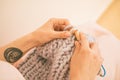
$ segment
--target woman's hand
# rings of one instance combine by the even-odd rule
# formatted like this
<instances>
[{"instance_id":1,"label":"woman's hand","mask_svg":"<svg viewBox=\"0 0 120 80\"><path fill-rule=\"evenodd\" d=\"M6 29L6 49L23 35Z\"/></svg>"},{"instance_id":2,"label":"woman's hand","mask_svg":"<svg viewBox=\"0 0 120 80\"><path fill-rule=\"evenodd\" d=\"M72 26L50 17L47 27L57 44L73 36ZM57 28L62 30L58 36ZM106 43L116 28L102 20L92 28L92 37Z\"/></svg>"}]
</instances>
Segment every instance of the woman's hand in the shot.
<instances>
[{"instance_id":1,"label":"woman's hand","mask_svg":"<svg viewBox=\"0 0 120 80\"><path fill-rule=\"evenodd\" d=\"M69 31L63 31L66 26L69 25L69 21L65 19L59 19L53 18L49 20L43 25L39 28L33 32L29 34L23 38L22 37L18 43L17 41L17 45L19 43L23 46L20 46L20 50L21 48L24 53L25 53L30 49L39 45L41 45L51 40L58 38L66 38L72 35L70 33ZM23 59L27 57L24 57L22 58L15 63L14 62L14 66L16 66L16 68L19 64L20 63L25 60ZM27 37L28 35L28 39L26 39ZM21 43L19 42L24 41ZM24 39L25 41L22 40Z\"/></svg>"},{"instance_id":2,"label":"woman's hand","mask_svg":"<svg viewBox=\"0 0 120 80\"><path fill-rule=\"evenodd\" d=\"M99 50L97 44L95 42L90 44L87 39L85 35L82 33L78 34L78 33L77 31L75 35L77 36L78 41L75 41L75 48L74 53L71 59L70 70L70 76L71 80L95 80L96 77L100 69L101 65L103 61L103 59L101 58Z\"/></svg>"},{"instance_id":3,"label":"woman's hand","mask_svg":"<svg viewBox=\"0 0 120 80\"><path fill-rule=\"evenodd\" d=\"M43 44L51 40L58 38L66 38L70 36L71 36L70 32L66 31L63 31L65 27L65 26L69 25L69 21L65 19L59 19L53 18L49 20L43 25L38 29L32 33L34 39L41 44Z\"/></svg>"}]
</instances>

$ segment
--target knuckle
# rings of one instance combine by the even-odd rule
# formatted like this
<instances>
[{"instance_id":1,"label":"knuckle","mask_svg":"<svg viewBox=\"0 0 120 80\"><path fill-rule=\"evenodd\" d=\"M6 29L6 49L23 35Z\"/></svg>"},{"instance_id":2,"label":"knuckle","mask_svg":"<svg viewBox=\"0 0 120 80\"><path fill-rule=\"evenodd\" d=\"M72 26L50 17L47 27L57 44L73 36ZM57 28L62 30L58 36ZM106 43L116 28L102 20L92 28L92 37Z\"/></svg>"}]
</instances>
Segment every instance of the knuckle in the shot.
<instances>
[{"instance_id":1,"label":"knuckle","mask_svg":"<svg viewBox=\"0 0 120 80\"><path fill-rule=\"evenodd\" d=\"M80 45L78 44L77 43L75 47L77 51L78 50L80 49Z\"/></svg>"},{"instance_id":2,"label":"knuckle","mask_svg":"<svg viewBox=\"0 0 120 80\"><path fill-rule=\"evenodd\" d=\"M65 20L65 25L68 25L69 24L69 20L67 19L63 19L64 22Z\"/></svg>"},{"instance_id":3,"label":"knuckle","mask_svg":"<svg viewBox=\"0 0 120 80\"><path fill-rule=\"evenodd\" d=\"M66 18L65 21L69 22L68 18L67 20Z\"/></svg>"},{"instance_id":4,"label":"knuckle","mask_svg":"<svg viewBox=\"0 0 120 80\"><path fill-rule=\"evenodd\" d=\"M77 44L77 49L80 50L80 46L81 45Z\"/></svg>"}]
</instances>

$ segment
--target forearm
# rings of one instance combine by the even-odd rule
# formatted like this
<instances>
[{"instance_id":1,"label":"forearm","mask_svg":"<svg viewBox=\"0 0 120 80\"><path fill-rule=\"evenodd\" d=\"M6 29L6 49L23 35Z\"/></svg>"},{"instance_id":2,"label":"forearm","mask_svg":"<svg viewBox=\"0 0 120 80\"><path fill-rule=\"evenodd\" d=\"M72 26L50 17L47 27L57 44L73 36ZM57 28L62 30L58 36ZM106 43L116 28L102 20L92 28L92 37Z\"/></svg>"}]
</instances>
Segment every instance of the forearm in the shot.
<instances>
[{"instance_id":1,"label":"forearm","mask_svg":"<svg viewBox=\"0 0 120 80\"><path fill-rule=\"evenodd\" d=\"M44 24L39 28L33 32L27 35L23 36L23 37L12 42L7 45L4 46L0 48L0 60L7 61L11 63L13 63L20 59L21 58L21 54L23 54L23 55L30 49L36 46L41 45L50 41L57 38L66 38L71 36L70 32L66 31L62 31L64 30L64 27L62 26L66 26L69 25L69 21L65 19L58 19L52 18L54 19L47 20L49 21Z\"/></svg>"},{"instance_id":2,"label":"forearm","mask_svg":"<svg viewBox=\"0 0 120 80\"><path fill-rule=\"evenodd\" d=\"M32 33L29 34L24 36L23 37L16 40L12 42L7 45L4 46L0 48L0 60L6 61L5 57L4 56L4 52L7 48L14 47L20 49L23 53L23 55L29 50L34 47L38 45L40 45L40 41L39 43L36 39L35 41L32 35Z\"/></svg>"}]
</instances>

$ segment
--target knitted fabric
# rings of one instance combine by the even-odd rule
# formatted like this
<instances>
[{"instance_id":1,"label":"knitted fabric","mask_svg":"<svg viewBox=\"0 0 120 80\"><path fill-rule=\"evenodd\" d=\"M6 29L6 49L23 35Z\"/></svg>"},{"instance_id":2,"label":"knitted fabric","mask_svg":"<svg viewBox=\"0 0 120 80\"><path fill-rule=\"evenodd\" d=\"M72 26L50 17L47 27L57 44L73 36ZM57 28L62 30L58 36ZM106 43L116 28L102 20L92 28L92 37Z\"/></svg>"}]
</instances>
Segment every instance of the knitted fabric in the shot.
<instances>
[{"instance_id":1,"label":"knitted fabric","mask_svg":"<svg viewBox=\"0 0 120 80\"><path fill-rule=\"evenodd\" d=\"M25 61L24 59L24 63L23 61L18 67L18 69L22 74L25 78L27 80L70 80L69 77L69 73L70 67L69 69L70 61L71 57L74 50L74 46L75 36L72 36L66 39L56 39L45 44L36 48L33 53L32 51L27 57ZM88 37L89 41L92 40L90 37Z\"/></svg>"}]
</instances>

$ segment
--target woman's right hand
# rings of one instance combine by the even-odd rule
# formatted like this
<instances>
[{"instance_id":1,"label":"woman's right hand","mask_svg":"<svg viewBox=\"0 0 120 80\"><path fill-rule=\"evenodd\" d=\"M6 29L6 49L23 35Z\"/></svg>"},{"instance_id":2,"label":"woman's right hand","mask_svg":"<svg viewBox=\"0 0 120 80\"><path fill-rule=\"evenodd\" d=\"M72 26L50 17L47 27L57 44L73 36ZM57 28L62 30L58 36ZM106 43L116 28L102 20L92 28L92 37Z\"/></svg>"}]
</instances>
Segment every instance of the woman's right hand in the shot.
<instances>
[{"instance_id":1,"label":"woman's right hand","mask_svg":"<svg viewBox=\"0 0 120 80\"><path fill-rule=\"evenodd\" d=\"M80 33L79 35L78 31L76 34L78 41L75 41L75 49L73 55L71 59L70 68L70 79L73 80L95 80L96 77L99 71L102 64L103 60L101 56L96 42L92 43L89 43L86 37L83 33Z\"/></svg>"}]
</instances>

